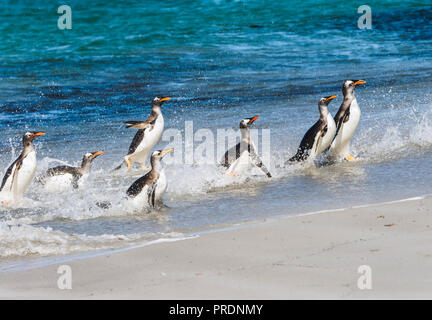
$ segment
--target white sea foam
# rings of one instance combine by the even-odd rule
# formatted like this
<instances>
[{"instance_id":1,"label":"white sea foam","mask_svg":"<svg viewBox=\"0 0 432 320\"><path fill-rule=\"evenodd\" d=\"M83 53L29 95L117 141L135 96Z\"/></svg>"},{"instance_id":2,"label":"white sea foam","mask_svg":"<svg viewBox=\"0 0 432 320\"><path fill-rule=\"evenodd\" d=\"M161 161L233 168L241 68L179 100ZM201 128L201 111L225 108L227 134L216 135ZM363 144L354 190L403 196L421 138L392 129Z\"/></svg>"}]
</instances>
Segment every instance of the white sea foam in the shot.
<instances>
[{"instance_id":1,"label":"white sea foam","mask_svg":"<svg viewBox=\"0 0 432 320\"><path fill-rule=\"evenodd\" d=\"M22 224L11 224L0 221L0 237L1 241L0 252L0 259L13 257L38 255L41 256L70 254L84 251L117 248L129 245L133 245L154 239L167 238L176 238L182 235L178 233L158 234L145 234L111 235L107 234L96 236L92 236L76 234L69 234L47 227L38 227Z\"/></svg>"},{"instance_id":2,"label":"white sea foam","mask_svg":"<svg viewBox=\"0 0 432 320\"><path fill-rule=\"evenodd\" d=\"M95 165L84 188L57 193L45 192L35 181L26 194L26 201L18 208L10 209L3 206L0 211L0 257L62 254L114 247L147 239L147 235L139 233L125 233L115 232L94 236L88 236L83 233L68 233L36 224L49 224L54 221L83 221L95 219L114 219L118 218L143 219L169 225L170 216L145 211L137 212L125 201L126 191L132 182L145 173L140 169L135 169L128 173L122 172L111 174L106 166L102 169L95 159ZM269 179L262 175L259 170L252 170L249 175L232 177L225 175L223 170L217 165L193 165L175 164L165 166L169 184L165 198L169 201L189 201L209 197L217 197L219 192L231 192L235 190L259 188L259 186L302 174L312 178L320 175L330 180L338 176L337 168L329 171L304 167L299 164L276 168L274 164L283 164L297 148L297 142L281 148L272 148L272 164L270 168L274 179ZM354 155L360 158L362 162L373 163L389 162L407 155L432 146L432 111L412 114L408 112L401 114L396 111L388 113L388 117L383 120L382 116L364 113L361 124L353 139L352 149ZM79 165L80 158L73 162L66 162L51 155L46 157L39 157L38 174L42 173L48 168L59 164ZM349 167L340 166L341 175L365 175L364 170L349 171ZM13 158L17 155L19 148L12 148ZM116 163L110 163L107 167L114 167ZM17 143L10 141L11 146L15 147Z\"/></svg>"}]
</instances>

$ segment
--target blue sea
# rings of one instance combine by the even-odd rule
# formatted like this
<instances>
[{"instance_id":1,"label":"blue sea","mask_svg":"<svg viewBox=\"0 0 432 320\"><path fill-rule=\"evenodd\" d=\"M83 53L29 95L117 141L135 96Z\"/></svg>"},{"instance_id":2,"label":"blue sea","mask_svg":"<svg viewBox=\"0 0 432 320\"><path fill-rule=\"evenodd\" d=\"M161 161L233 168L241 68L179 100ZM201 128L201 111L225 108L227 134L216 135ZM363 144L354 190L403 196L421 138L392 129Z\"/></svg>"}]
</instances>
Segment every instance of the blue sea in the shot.
<instances>
[{"instance_id":1,"label":"blue sea","mask_svg":"<svg viewBox=\"0 0 432 320\"><path fill-rule=\"evenodd\" d=\"M432 5L430 0L392 1L368 1L372 14L372 29L358 29L358 19L362 14L357 11L364 1L263 1L206 0L188 1L81 1L3 0L0 7L0 170L2 174L21 151L21 137L27 131L39 130L47 133L36 141L39 174L53 166L61 164L78 165L85 153L102 149L106 152L94 161L92 173L84 189L59 193L46 193L34 182L25 195L34 205L0 211L0 261L76 253L138 245L157 239L172 238L253 220L397 200L432 193ZM130 173L110 173L126 153L135 131L124 127L123 120L146 120L151 110L151 101L156 95L173 97L163 107L166 130L177 132L183 161L165 161L169 186L164 198L168 207L159 212L131 212L119 205L131 183L143 174L143 170L136 166ZM352 141L352 153L359 161L320 167L280 167L276 166L294 154L304 133L319 117L317 103L320 97L339 94L329 107L334 116L342 100L341 86L345 79L365 79L367 83L356 89L357 100L362 111L361 121ZM240 119L260 115L254 126L260 132L269 132L271 157L268 165L274 177L270 180L256 175L226 180L216 163L187 163L183 160L189 143L185 139L188 120L192 121L194 133L203 128L216 134L219 129L237 129ZM57 8L65 3L72 9L72 29L59 30ZM113 204L108 210L97 207L96 202L109 202ZM156 149L168 147L170 141L160 141Z\"/></svg>"}]
</instances>

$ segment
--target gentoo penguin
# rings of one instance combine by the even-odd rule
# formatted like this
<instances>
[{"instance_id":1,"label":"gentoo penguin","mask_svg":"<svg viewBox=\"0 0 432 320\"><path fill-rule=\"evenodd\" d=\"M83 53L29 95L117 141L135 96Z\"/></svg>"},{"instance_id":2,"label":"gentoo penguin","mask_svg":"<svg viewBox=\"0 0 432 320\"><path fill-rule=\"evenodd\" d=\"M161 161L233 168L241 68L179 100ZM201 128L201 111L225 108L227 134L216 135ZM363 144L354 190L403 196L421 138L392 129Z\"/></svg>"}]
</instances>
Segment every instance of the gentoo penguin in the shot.
<instances>
[{"instance_id":1,"label":"gentoo penguin","mask_svg":"<svg viewBox=\"0 0 432 320\"><path fill-rule=\"evenodd\" d=\"M328 107L329 103L337 96L332 94L332 96L324 97L319 100L318 105L320 116L319 120L308 130L301 141L296 154L287 161L291 162L295 162L308 160L312 161L329 147L333 139L336 132L336 126L333 118L329 112Z\"/></svg>"},{"instance_id":2,"label":"gentoo penguin","mask_svg":"<svg viewBox=\"0 0 432 320\"><path fill-rule=\"evenodd\" d=\"M227 167L226 174L233 176L238 175L243 173L254 165L262 170L267 177L272 177L272 176L256 152L256 149L253 142L251 138L249 129L252 124L260 117L255 116L254 117L242 119L240 122L241 141L235 146L229 149L225 154L221 162L223 167Z\"/></svg>"},{"instance_id":3,"label":"gentoo penguin","mask_svg":"<svg viewBox=\"0 0 432 320\"><path fill-rule=\"evenodd\" d=\"M1 199L3 204L7 204L10 202L17 201L23 198L24 193L32 181L34 177L37 165L36 152L33 143L34 139L45 134L44 132L26 132L23 137L23 151L15 161L9 167L4 175L0 189Z\"/></svg>"},{"instance_id":4,"label":"gentoo penguin","mask_svg":"<svg viewBox=\"0 0 432 320\"><path fill-rule=\"evenodd\" d=\"M161 199L167 188L167 182L165 173L162 165L161 160L167 153L174 151L174 149L168 149L166 150L159 150L152 153L150 161L151 163L151 170L143 176L135 181L127 190L127 195L128 199L132 200L135 208L142 208L148 206L155 208L161 208L163 204Z\"/></svg>"},{"instance_id":5,"label":"gentoo penguin","mask_svg":"<svg viewBox=\"0 0 432 320\"><path fill-rule=\"evenodd\" d=\"M59 166L48 169L45 175L39 177L38 180L42 185L43 183L45 189L50 190L56 190L63 189L69 187L77 188L82 185L82 184L85 179L89 174L91 169L91 165L93 160L100 155L104 154L104 151L100 150L95 152L90 153L86 153L83 157L82 162L80 167L64 166Z\"/></svg>"},{"instance_id":6,"label":"gentoo penguin","mask_svg":"<svg viewBox=\"0 0 432 320\"><path fill-rule=\"evenodd\" d=\"M163 103L171 99L170 97L155 97L152 102L152 110L150 115L146 121L130 121L124 122L128 128L135 128L139 129L135 135L130 145L128 153L124 158L124 161L127 165L129 171L133 162L138 162L146 170L146 162L149 151L154 147L161 137L164 127L164 119L162 115L161 107ZM121 169L121 165L115 169Z\"/></svg>"},{"instance_id":7,"label":"gentoo penguin","mask_svg":"<svg viewBox=\"0 0 432 320\"><path fill-rule=\"evenodd\" d=\"M361 112L354 94L354 90L357 85L366 83L366 80L348 80L344 82L342 89L344 99L334 119L336 124L336 134L328 152L328 156L331 161L345 159L349 161L356 161L350 154L350 141L359 123Z\"/></svg>"}]
</instances>

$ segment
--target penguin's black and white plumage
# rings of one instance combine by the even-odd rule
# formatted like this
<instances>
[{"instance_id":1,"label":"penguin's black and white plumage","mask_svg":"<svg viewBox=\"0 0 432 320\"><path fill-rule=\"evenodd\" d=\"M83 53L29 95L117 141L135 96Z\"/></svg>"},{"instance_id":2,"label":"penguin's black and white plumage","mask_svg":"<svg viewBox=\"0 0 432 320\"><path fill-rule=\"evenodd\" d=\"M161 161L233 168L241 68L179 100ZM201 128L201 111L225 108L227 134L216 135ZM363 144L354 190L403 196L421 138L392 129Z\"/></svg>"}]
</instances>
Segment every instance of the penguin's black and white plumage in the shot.
<instances>
[{"instance_id":1,"label":"penguin's black and white plumage","mask_svg":"<svg viewBox=\"0 0 432 320\"><path fill-rule=\"evenodd\" d=\"M164 169L161 160L167 153L174 151L174 149L168 149L166 150L159 150L152 153L150 161L151 163L151 170L143 176L135 181L127 190L127 199L132 201L134 209L151 208L161 208L163 204L161 199L167 188L167 181Z\"/></svg>"},{"instance_id":2,"label":"penguin's black and white plumage","mask_svg":"<svg viewBox=\"0 0 432 320\"><path fill-rule=\"evenodd\" d=\"M226 174L233 176L243 174L249 169L254 166L260 168L265 175L270 178L272 175L263 163L257 152L251 137L249 128L259 116L254 116L254 117L242 119L240 122L241 141L233 147L226 151L222 160L221 163L226 169Z\"/></svg>"},{"instance_id":3,"label":"penguin's black and white plumage","mask_svg":"<svg viewBox=\"0 0 432 320\"><path fill-rule=\"evenodd\" d=\"M328 156L329 160L333 161L344 160L353 161L356 159L350 155L350 142L358 126L360 120L361 112L354 94L354 90L357 85L366 83L366 80L348 80L344 82L342 89L344 99L337 113L334 118L336 125L336 134L328 152Z\"/></svg>"},{"instance_id":4,"label":"penguin's black and white plumage","mask_svg":"<svg viewBox=\"0 0 432 320\"><path fill-rule=\"evenodd\" d=\"M124 158L124 161L127 165L129 171L133 163L137 162L146 170L146 163L149 152L159 141L164 129L164 120L161 109L162 104L172 98L168 97L155 97L152 102L152 110L150 115L146 121L128 121L124 122L128 128L135 128L139 129L135 135L130 145L128 153ZM116 170L121 168L121 164Z\"/></svg>"},{"instance_id":5,"label":"penguin's black and white plumage","mask_svg":"<svg viewBox=\"0 0 432 320\"><path fill-rule=\"evenodd\" d=\"M301 141L296 154L288 160L289 162L312 161L316 159L321 153L327 150L333 140L336 130L336 126L333 118L329 112L328 107L329 103L337 96L332 94L332 96L324 97L319 100L318 105L320 116L319 120L308 130Z\"/></svg>"},{"instance_id":6,"label":"penguin's black and white plumage","mask_svg":"<svg viewBox=\"0 0 432 320\"><path fill-rule=\"evenodd\" d=\"M52 191L59 191L68 188L72 187L76 189L80 187L88 176L90 172L92 163L93 160L100 155L104 154L104 151L100 150L95 152L87 153L83 156L82 162L80 167L64 166L66 165L49 168L46 173L42 176L38 177L38 181L44 186L44 189Z\"/></svg>"},{"instance_id":7,"label":"penguin's black and white plumage","mask_svg":"<svg viewBox=\"0 0 432 320\"><path fill-rule=\"evenodd\" d=\"M22 199L25 191L26 191L33 179L36 171L37 166L36 151L33 142L34 139L45 134L44 132L26 132L23 137L23 151L19 156L9 167L4 175L0 189L0 198L2 203L6 205Z\"/></svg>"}]
</instances>

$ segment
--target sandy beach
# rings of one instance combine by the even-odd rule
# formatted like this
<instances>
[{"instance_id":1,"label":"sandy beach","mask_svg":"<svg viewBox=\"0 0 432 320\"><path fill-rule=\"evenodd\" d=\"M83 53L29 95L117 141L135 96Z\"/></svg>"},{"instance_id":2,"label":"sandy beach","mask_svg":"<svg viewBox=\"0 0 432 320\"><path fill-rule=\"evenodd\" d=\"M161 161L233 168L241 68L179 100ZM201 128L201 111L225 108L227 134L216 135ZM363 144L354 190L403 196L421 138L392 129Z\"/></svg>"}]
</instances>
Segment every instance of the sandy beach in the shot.
<instances>
[{"instance_id":1,"label":"sandy beach","mask_svg":"<svg viewBox=\"0 0 432 320\"><path fill-rule=\"evenodd\" d=\"M432 212L432 198L424 198L358 208L250 223L239 228L202 234L198 237L182 241L158 244L90 258L67 262L72 271L72 290L60 290L57 286L59 264L29 270L0 273L0 299L30 298L55 299L219 299L318 299L322 298L339 299L432 298ZM363 275L357 272L360 265L370 265L372 273L372 289L360 290L357 285L358 278Z\"/></svg>"}]
</instances>

